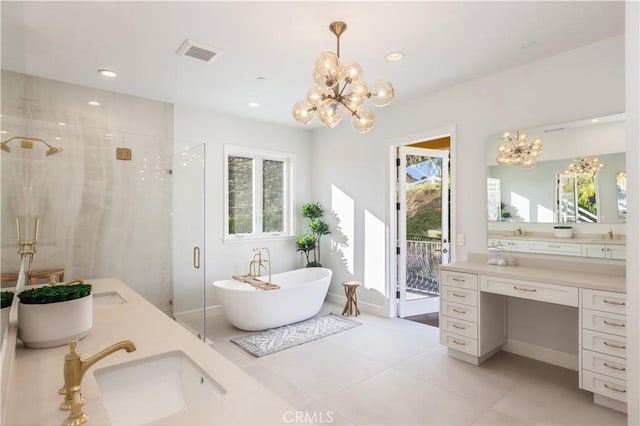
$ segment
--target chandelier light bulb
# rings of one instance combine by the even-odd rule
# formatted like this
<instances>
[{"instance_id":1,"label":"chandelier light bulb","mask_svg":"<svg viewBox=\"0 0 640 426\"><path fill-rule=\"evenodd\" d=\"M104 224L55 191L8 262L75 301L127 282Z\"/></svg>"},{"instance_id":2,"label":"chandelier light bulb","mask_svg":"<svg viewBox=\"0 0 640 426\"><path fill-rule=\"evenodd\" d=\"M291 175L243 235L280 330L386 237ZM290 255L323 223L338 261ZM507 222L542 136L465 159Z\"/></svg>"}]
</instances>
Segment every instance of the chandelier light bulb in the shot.
<instances>
[{"instance_id":1,"label":"chandelier light bulb","mask_svg":"<svg viewBox=\"0 0 640 426\"><path fill-rule=\"evenodd\" d=\"M296 103L293 108L293 114L294 118L298 123L303 124L307 124L313 119L315 115L315 111L313 106L306 100L301 100Z\"/></svg>"},{"instance_id":2,"label":"chandelier light bulb","mask_svg":"<svg viewBox=\"0 0 640 426\"><path fill-rule=\"evenodd\" d=\"M361 133L365 133L371 130L373 127L375 119L373 114L369 109L362 108L357 111L357 113L352 115L351 120L351 125L357 132Z\"/></svg>"},{"instance_id":3,"label":"chandelier light bulb","mask_svg":"<svg viewBox=\"0 0 640 426\"><path fill-rule=\"evenodd\" d=\"M319 119L324 125L330 128L334 127L341 121L342 117L343 108L341 104L333 99L325 99L317 109Z\"/></svg>"},{"instance_id":4,"label":"chandelier light bulb","mask_svg":"<svg viewBox=\"0 0 640 426\"><path fill-rule=\"evenodd\" d=\"M340 36L346 29L346 24L342 22L334 22L329 26L330 30L337 38L337 46L336 53L327 51L320 53L315 62L312 72L312 79L317 85L308 90L306 98L296 103L293 108L294 119L299 123L306 124L311 121L316 114L321 122L326 126L331 128L336 126L340 121L343 115L350 114L352 126L357 132L364 133L370 131L374 124L374 116L367 108L361 108L368 97L373 105L381 107L388 105L394 100L395 94L392 84L387 81L376 81L370 88L361 80L363 73L362 67L357 62L351 62L341 66L339 58L340 54Z\"/></svg>"},{"instance_id":5,"label":"chandelier light bulb","mask_svg":"<svg viewBox=\"0 0 640 426\"><path fill-rule=\"evenodd\" d=\"M377 81L369 88L369 97L374 105L379 107L383 107L389 105L393 100L395 95L393 86L387 81Z\"/></svg>"}]
</instances>

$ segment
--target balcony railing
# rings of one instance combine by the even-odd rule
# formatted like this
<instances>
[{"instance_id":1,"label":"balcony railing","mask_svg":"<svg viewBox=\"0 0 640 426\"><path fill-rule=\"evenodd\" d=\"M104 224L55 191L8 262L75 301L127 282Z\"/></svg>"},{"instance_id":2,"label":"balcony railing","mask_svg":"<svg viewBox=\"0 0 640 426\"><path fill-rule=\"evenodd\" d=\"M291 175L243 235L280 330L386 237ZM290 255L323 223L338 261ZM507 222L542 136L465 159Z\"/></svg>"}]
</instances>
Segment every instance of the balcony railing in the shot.
<instances>
[{"instance_id":1,"label":"balcony railing","mask_svg":"<svg viewBox=\"0 0 640 426\"><path fill-rule=\"evenodd\" d=\"M439 296L439 276L437 267L442 263L442 245L441 241L421 241L413 239L407 239L406 280L406 289L408 292L421 294L431 296Z\"/></svg>"}]
</instances>

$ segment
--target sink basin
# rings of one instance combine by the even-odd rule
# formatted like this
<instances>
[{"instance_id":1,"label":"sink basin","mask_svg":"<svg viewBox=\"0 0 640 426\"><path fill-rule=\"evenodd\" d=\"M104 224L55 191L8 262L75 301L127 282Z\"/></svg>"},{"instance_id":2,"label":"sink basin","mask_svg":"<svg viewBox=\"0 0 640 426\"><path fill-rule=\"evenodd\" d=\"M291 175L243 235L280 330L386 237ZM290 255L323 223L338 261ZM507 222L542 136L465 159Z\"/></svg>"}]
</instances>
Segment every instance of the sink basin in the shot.
<instances>
[{"instance_id":1,"label":"sink basin","mask_svg":"<svg viewBox=\"0 0 640 426\"><path fill-rule=\"evenodd\" d=\"M158 355L98 369L94 373L106 409L113 426L130 426L143 425L153 421L191 408L198 404L223 395L226 391L209 376L182 351L172 351Z\"/></svg>"},{"instance_id":2,"label":"sink basin","mask_svg":"<svg viewBox=\"0 0 640 426\"><path fill-rule=\"evenodd\" d=\"M93 303L94 307L96 306L111 305L116 305L125 304L128 302L118 293L114 291L110 292L94 293L93 296Z\"/></svg>"}]
</instances>

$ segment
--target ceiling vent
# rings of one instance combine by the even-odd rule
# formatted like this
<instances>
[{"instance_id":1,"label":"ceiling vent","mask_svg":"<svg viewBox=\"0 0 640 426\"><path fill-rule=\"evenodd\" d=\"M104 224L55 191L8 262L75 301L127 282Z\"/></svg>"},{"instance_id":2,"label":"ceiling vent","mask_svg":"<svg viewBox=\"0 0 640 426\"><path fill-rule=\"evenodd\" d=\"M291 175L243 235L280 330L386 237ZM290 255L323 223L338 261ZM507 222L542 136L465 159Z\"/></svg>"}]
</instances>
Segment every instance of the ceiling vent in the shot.
<instances>
[{"instance_id":1,"label":"ceiling vent","mask_svg":"<svg viewBox=\"0 0 640 426\"><path fill-rule=\"evenodd\" d=\"M179 55L189 57L197 60L206 62L211 63L215 59L222 54L221 50L196 42L192 40L186 39L175 53Z\"/></svg>"}]
</instances>

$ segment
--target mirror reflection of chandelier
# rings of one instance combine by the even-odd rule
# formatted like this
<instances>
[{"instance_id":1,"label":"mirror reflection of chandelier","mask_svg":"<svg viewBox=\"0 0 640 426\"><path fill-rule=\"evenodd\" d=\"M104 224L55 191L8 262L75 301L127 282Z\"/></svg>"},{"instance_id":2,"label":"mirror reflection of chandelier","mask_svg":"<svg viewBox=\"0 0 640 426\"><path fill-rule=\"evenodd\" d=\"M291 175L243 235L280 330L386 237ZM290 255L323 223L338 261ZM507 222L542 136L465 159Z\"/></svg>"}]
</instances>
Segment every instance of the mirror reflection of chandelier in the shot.
<instances>
[{"instance_id":1,"label":"mirror reflection of chandelier","mask_svg":"<svg viewBox=\"0 0 640 426\"><path fill-rule=\"evenodd\" d=\"M595 157L580 157L573 160L569 165L563 172L563 174L572 175L578 175L587 177L593 175L598 171L606 167L606 163L601 161Z\"/></svg>"},{"instance_id":2,"label":"mirror reflection of chandelier","mask_svg":"<svg viewBox=\"0 0 640 426\"><path fill-rule=\"evenodd\" d=\"M377 81L368 87L361 79L363 71L360 65L354 62L341 65L339 60L340 56L340 35L348 28L344 22L333 22L328 29L337 37L337 46L336 53L326 51L321 53L316 60L312 73L312 77L316 85L308 90L306 98L297 102L293 108L293 115L296 121L302 124L308 124L316 115L325 126L332 128L337 125L345 114L351 115L351 126L360 133L366 133L373 128L375 117L370 110L362 107L366 97L376 106L382 107L391 103L394 98L394 87L387 81Z\"/></svg>"},{"instance_id":3,"label":"mirror reflection of chandelier","mask_svg":"<svg viewBox=\"0 0 640 426\"><path fill-rule=\"evenodd\" d=\"M525 168L533 168L536 164L536 159L542 151L543 147L543 141L539 138L529 141L526 131L516 131L515 134L506 131L502 136L504 142L498 148L498 153L496 159L499 165L508 165L521 166Z\"/></svg>"}]
</instances>

